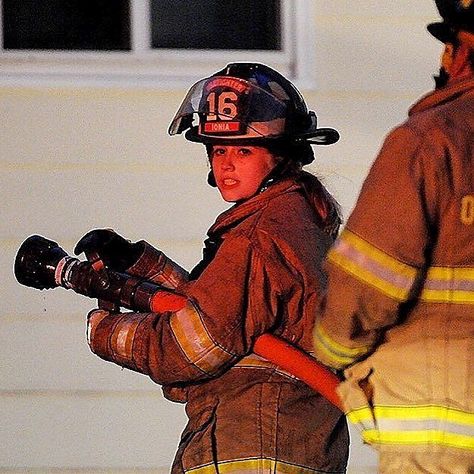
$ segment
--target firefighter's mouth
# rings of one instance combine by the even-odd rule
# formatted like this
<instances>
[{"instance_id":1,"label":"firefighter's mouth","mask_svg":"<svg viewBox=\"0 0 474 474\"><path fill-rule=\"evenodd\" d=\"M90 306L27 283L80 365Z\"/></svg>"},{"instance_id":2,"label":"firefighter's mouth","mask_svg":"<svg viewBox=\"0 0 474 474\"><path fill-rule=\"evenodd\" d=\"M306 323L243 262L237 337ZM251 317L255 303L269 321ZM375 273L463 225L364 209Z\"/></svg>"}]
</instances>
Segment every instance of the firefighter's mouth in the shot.
<instances>
[{"instance_id":1,"label":"firefighter's mouth","mask_svg":"<svg viewBox=\"0 0 474 474\"><path fill-rule=\"evenodd\" d=\"M230 188L228 187L233 187L238 185L239 183L240 182L232 178L226 178L222 180L222 182L224 186Z\"/></svg>"}]
</instances>

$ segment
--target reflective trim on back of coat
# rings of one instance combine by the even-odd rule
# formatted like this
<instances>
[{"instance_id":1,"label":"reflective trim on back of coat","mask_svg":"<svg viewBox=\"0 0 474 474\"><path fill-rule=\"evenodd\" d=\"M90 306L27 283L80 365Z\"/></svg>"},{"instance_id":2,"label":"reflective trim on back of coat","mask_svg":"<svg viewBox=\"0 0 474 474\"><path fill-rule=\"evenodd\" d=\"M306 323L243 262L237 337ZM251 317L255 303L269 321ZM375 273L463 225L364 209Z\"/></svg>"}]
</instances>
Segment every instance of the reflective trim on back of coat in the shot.
<instances>
[{"instance_id":1,"label":"reflective trim on back of coat","mask_svg":"<svg viewBox=\"0 0 474 474\"><path fill-rule=\"evenodd\" d=\"M365 407L351 411L347 415L349 420L361 430L364 441L371 444L416 445L426 444L431 445L439 445L462 448L463 449L474 450L474 414L449 407L433 405L407 407L399 406L377 406L373 408ZM377 426L373 425L375 418Z\"/></svg>"},{"instance_id":2,"label":"reflective trim on back of coat","mask_svg":"<svg viewBox=\"0 0 474 474\"><path fill-rule=\"evenodd\" d=\"M418 270L412 266L404 264L381 250L372 245L352 232L346 229L342 233L339 239L331 250L328 255L328 260L341 267L347 272L366 283L376 288L383 293L392 298L401 301L406 300L415 281Z\"/></svg>"},{"instance_id":3,"label":"reflective trim on back of coat","mask_svg":"<svg viewBox=\"0 0 474 474\"><path fill-rule=\"evenodd\" d=\"M254 458L250 459L244 459L225 462L218 462L217 465L213 464L198 467L184 472L191 474L213 474L217 473L228 474L253 474L257 472L264 474L316 474L323 471L311 469L306 467L274 460L275 459Z\"/></svg>"},{"instance_id":4,"label":"reflective trim on back of coat","mask_svg":"<svg viewBox=\"0 0 474 474\"><path fill-rule=\"evenodd\" d=\"M328 260L339 266L347 272L393 299L404 301L408 299L410 291L420 270L397 260L347 229L342 233L340 238L328 254ZM430 302L470 304L474 304L474 267L453 267L433 266L428 269L421 294L420 300Z\"/></svg>"}]
</instances>

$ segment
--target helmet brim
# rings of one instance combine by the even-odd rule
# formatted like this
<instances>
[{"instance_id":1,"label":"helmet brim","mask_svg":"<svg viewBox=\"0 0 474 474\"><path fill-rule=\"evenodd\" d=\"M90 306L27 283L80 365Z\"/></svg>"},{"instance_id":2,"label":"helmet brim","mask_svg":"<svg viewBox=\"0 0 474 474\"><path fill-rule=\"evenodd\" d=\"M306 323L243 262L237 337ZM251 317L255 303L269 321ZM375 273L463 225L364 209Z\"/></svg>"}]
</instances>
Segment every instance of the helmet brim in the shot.
<instances>
[{"instance_id":1,"label":"helmet brim","mask_svg":"<svg viewBox=\"0 0 474 474\"><path fill-rule=\"evenodd\" d=\"M304 135L296 136L278 136L273 138L269 137L238 138L224 137L212 137L199 134L198 127L194 126L185 132L185 138L192 142L207 144L233 145L237 144L241 145L265 146L266 143L288 142L289 141L297 143L307 143L313 145L330 145L335 143L339 140L340 136L337 130L330 128L319 128L314 131Z\"/></svg>"},{"instance_id":2,"label":"helmet brim","mask_svg":"<svg viewBox=\"0 0 474 474\"><path fill-rule=\"evenodd\" d=\"M452 42L456 37L456 32L451 25L445 22L435 22L427 25L427 29L430 34L440 41L444 43L448 42Z\"/></svg>"},{"instance_id":3,"label":"helmet brim","mask_svg":"<svg viewBox=\"0 0 474 474\"><path fill-rule=\"evenodd\" d=\"M235 145L252 145L257 146L259 145L264 146L265 143L282 141L282 136L270 137L250 137L250 138L223 136L212 136L200 134L198 126L193 126L185 132L185 138L192 142L206 144Z\"/></svg>"},{"instance_id":4,"label":"helmet brim","mask_svg":"<svg viewBox=\"0 0 474 474\"><path fill-rule=\"evenodd\" d=\"M319 128L315 131L310 134L306 135L308 136L302 135L299 140L305 141L311 144L316 145L330 145L335 143L339 140L340 136L339 132L337 130L330 128Z\"/></svg>"}]
</instances>

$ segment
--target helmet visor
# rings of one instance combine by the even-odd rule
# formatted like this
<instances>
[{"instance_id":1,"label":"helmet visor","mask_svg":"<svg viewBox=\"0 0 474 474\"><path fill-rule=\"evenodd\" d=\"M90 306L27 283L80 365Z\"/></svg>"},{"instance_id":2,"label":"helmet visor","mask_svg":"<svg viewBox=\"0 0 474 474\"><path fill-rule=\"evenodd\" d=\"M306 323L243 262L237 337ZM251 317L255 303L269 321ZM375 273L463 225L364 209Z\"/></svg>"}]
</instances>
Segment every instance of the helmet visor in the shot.
<instances>
[{"instance_id":1,"label":"helmet visor","mask_svg":"<svg viewBox=\"0 0 474 474\"><path fill-rule=\"evenodd\" d=\"M197 117L199 121L197 133L200 137L234 139L263 138L272 138L284 135L287 112L287 103L282 99L272 94L253 83L239 78L224 76L214 76L198 82L192 86L172 121L168 131L170 135L179 134L193 126L194 119Z\"/></svg>"}]
</instances>

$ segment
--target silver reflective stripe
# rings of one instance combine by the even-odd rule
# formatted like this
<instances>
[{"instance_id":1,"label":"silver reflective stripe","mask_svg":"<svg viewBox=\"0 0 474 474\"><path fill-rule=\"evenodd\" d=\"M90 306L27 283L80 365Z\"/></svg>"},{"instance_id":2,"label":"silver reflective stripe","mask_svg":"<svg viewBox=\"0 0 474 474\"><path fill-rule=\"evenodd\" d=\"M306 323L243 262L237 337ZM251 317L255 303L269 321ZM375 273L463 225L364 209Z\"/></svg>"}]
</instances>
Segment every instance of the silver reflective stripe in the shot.
<instances>
[{"instance_id":1,"label":"silver reflective stripe","mask_svg":"<svg viewBox=\"0 0 474 474\"><path fill-rule=\"evenodd\" d=\"M246 356L234 365L235 368L258 369L268 369L272 370L276 373L290 378L296 380L297 378L292 374L277 367L277 365L255 354L251 354Z\"/></svg>"},{"instance_id":2,"label":"silver reflective stripe","mask_svg":"<svg viewBox=\"0 0 474 474\"><path fill-rule=\"evenodd\" d=\"M418 431L435 430L468 436L474 436L474 426L450 422L436 419L416 420L402 420L380 419L377 422L379 431Z\"/></svg>"}]
</instances>

